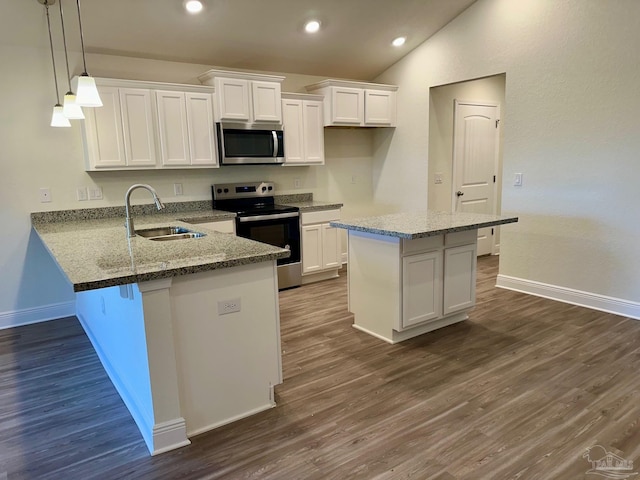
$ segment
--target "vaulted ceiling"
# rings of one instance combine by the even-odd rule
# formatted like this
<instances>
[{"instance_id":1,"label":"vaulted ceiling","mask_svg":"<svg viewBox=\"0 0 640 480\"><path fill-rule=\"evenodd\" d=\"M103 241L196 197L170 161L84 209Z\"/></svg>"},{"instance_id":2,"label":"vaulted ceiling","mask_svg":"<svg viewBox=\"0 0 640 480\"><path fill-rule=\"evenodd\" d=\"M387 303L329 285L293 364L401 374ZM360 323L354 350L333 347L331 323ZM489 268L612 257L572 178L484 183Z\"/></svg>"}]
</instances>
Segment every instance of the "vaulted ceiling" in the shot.
<instances>
[{"instance_id":1,"label":"vaulted ceiling","mask_svg":"<svg viewBox=\"0 0 640 480\"><path fill-rule=\"evenodd\" d=\"M86 52L177 61L241 69L297 73L368 80L373 78L435 33L476 0L203 0L205 8L199 15L185 13L182 0L81 0ZM44 9L38 0L1 0L0 5L0 45L49 47ZM59 39L59 6L57 2L62 1L69 48L76 51L80 49L75 0L58 0L51 10L55 38ZM305 34L303 27L309 18L320 19L322 29L314 35ZM397 36L407 36L407 42L401 48L391 47L391 41Z\"/></svg>"}]
</instances>

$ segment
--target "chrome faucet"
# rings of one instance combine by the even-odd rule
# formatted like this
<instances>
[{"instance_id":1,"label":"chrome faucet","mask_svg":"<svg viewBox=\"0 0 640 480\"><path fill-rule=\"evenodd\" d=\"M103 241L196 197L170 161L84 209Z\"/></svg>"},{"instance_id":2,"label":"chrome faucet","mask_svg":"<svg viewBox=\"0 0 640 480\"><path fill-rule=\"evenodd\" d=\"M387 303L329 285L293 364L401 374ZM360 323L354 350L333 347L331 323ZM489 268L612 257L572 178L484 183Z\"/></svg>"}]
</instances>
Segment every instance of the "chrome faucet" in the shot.
<instances>
[{"instance_id":1,"label":"chrome faucet","mask_svg":"<svg viewBox=\"0 0 640 480\"><path fill-rule=\"evenodd\" d=\"M158 210L164 209L165 206L160 199L157 194L154 188L149 185L145 184L133 184L127 191L125 195L125 199L126 219L125 223L127 231L127 236L130 238L135 237L135 232L133 220L130 213L130 198L132 191L138 188L143 188L149 191L153 196L154 201Z\"/></svg>"}]
</instances>

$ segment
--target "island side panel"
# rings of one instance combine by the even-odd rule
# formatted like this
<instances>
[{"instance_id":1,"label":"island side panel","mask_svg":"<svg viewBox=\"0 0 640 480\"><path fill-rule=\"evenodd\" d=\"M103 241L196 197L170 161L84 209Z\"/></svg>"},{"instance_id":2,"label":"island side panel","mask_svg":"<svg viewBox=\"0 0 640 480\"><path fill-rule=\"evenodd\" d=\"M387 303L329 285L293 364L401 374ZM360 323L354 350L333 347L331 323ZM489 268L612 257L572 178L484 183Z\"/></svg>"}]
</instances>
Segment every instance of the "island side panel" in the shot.
<instances>
[{"instance_id":1,"label":"island side panel","mask_svg":"<svg viewBox=\"0 0 640 480\"><path fill-rule=\"evenodd\" d=\"M76 293L76 314L95 350L105 370L133 417L150 451L153 451L153 427L154 423L153 406L149 369L142 297L138 290L132 284Z\"/></svg>"},{"instance_id":2,"label":"island side panel","mask_svg":"<svg viewBox=\"0 0 640 480\"><path fill-rule=\"evenodd\" d=\"M171 304L174 327L181 402L189 436L204 432L274 406L273 386L282 382L277 273L275 260L177 277L175 277L171 289ZM239 303L240 311L226 314L218 314L219 302Z\"/></svg>"},{"instance_id":3,"label":"island side panel","mask_svg":"<svg viewBox=\"0 0 640 480\"><path fill-rule=\"evenodd\" d=\"M349 307L354 316L354 327L390 343L394 343L392 326L399 323L401 312L401 275L399 238L349 230L348 235L348 255L349 260L348 273L349 295Z\"/></svg>"}]
</instances>

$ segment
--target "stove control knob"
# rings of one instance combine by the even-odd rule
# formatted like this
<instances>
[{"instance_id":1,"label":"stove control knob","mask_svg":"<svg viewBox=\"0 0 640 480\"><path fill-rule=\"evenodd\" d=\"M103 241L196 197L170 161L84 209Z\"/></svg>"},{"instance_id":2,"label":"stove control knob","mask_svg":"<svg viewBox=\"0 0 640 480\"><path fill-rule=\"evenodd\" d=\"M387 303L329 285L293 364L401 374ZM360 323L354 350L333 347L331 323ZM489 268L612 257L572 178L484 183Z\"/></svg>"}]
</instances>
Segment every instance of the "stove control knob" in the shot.
<instances>
[{"instance_id":1,"label":"stove control knob","mask_svg":"<svg viewBox=\"0 0 640 480\"><path fill-rule=\"evenodd\" d=\"M265 192L267 189L267 187L263 186L262 188L262 192Z\"/></svg>"},{"instance_id":2,"label":"stove control knob","mask_svg":"<svg viewBox=\"0 0 640 480\"><path fill-rule=\"evenodd\" d=\"M272 185L271 187L270 185L268 188L269 191L272 191L273 189Z\"/></svg>"},{"instance_id":3,"label":"stove control knob","mask_svg":"<svg viewBox=\"0 0 640 480\"><path fill-rule=\"evenodd\" d=\"M229 189L227 188L225 188L224 191L224 193L229 193Z\"/></svg>"},{"instance_id":4,"label":"stove control knob","mask_svg":"<svg viewBox=\"0 0 640 480\"><path fill-rule=\"evenodd\" d=\"M218 194L222 193L222 189L220 188L218 188L217 191Z\"/></svg>"}]
</instances>

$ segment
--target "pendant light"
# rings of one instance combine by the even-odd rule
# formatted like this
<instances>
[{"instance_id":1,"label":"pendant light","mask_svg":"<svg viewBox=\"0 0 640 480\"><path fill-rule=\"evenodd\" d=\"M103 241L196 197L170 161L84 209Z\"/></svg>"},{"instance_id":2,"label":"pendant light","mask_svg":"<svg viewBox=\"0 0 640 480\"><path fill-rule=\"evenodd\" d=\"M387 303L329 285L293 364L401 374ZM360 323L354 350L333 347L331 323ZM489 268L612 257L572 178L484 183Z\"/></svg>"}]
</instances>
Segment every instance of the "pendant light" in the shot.
<instances>
[{"instance_id":1,"label":"pendant light","mask_svg":"<svg viewBox=\"0 0 640 480\"><path fill-rule=\"evenodd\" d=\"M76 97L76 104L82 107L101 107L103 105L96 87L95 81L87 72L85 53L83 34L80 9L79 0L76 0L80 32L81 46L84 70L82 74L78 77L78 81Z\"/></svg>"},{"instance_id":2,"label":"pendant light","mask_svg":"<svg viewBox=\"0 0 640 480\"><path fill-rule=\"evenodd\" d=\"M64 51L68 85L69 88L64 97L63 108L63 113L66 118L71 119L84 119L85 117L81 107L76 102L76 97L72 90L70 79L69 63L68 58L68 54L64 24L64 17L63 13L62 0L59 0L59 5L61 22Z\"/></svg>"},{"instance_id":3,"label":"pendant light","mask_svg":"<svg viewBox=\"0 0 640 480\"><path fill-rule=\"evenodd\" d=\"M37 1L45 6L49 37L52 59L55 89L57 102L53 109L52 119L50 125L53 127L70 127L71 125L68 119L63 115L63 107L60 103L58 87L54 52L49 12L49 5L54 4L56 0L39 0Z\"/></svg>"}]
</instances>

